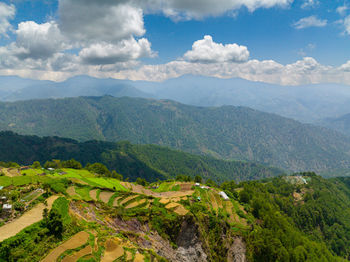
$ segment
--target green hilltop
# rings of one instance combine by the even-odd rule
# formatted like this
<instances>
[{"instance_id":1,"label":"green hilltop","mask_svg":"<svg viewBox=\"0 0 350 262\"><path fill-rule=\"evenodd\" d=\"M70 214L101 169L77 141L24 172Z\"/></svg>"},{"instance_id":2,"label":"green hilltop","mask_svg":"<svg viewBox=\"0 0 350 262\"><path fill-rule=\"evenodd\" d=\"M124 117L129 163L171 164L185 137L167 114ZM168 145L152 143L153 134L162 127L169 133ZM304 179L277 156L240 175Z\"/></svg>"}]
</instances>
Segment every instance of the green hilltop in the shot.
<instances>
[{"instance_id":1,"label":"green hilltop","mask_svg":"<svg viewBox=\"0 0 350 262\"><path fill-rule=\"evenodd\" d=\"M11 103L0 103L0 130L10 130L22 134L44 136L55 136L66 137L82 141L86 141L94 139L113 142L125 140L135 144L156 144L173 148L196 154L209 155L219 158L252 161L266 164L293 171L301 171L306 170L323 171L333 169L349 168L350 162L350 139L334 131L310 125L302 124L293 120L243 107L226 106L220 107L200 107L190 106L166 100L157 100L125 97L119 98L105 96L103 97L88 97L23 101Z\"/></svg>"},{"instance_id":2,"label":"green hilltop","mask_svg":"<svg viewBox=\"0 0 350 262\"><path fill-rule=\"evenodd\" d=\"M23 165L29 165L36 161L40 161L42 165L47 161L54 159L68 160L73 158L81 162L84 166L89 163L101 162L111 170L115 170L126 178L135 181L138 177L143 178L149 181L153 181L174 178L178 175L186 174L192 177L199 175L206 179L209 178L218 182L222 182L226 180L233 180L238 181L256 179L275 176L284 172L280 169L250 162L221 160L212 157L195 155L154 145L134 145L128 142L118 142L118 143L94 141L80 142L70 139L55 137L22 136L11 132L0 132L0 160L7 162L11 161L19 163Z\"/></svg>"}]
</instances>

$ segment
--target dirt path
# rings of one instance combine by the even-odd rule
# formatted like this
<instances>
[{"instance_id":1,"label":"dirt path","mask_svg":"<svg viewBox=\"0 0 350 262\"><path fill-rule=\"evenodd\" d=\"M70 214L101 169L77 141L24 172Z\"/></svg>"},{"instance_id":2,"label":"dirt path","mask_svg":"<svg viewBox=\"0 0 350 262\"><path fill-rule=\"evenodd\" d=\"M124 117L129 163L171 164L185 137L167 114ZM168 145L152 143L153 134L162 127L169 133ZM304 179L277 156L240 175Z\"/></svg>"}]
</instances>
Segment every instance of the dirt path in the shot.
<instances>
[{"instance_id":1,"label":"dirt path","mask_svg":"<svg viewBox=\"0 0 350 262\"><path fill-rule=\"evenodd\" d=\"M81 231L59 246L50 252L41 262L51 262L56 261L59 256L64 252L67 250L77 248L83 245L87 242L89 238L89 234L87 232Z\"/></svg>"},{"instance_id":2,"label":"dirt path","mask_svg":"<svg viewBox=\"0 0 350 262\"><path fill-rule=\"evenodd\" d=\"M114 192L104 191L102 193L101 191L99 196L100 200L107 204L108 204L110 197L112 197L114 194Z\"/></svg>"},{"instance_id":3,"label":"dirt path","mask_svg":"<svg viewBox=\"0 0 350 262\"><path fill-rule=\"evenodd\" d=\"M42 203L40 203L27 212L25 213L19 218L1 227L0 228L0 242L10 237L14 236L22 230L27 227L43 219L42 218L43 210L47 207ZM52 196L47 199L47 204L48 204L47 208L50 210L54 201L60 196Z\"/></svg>"}]
</instances>

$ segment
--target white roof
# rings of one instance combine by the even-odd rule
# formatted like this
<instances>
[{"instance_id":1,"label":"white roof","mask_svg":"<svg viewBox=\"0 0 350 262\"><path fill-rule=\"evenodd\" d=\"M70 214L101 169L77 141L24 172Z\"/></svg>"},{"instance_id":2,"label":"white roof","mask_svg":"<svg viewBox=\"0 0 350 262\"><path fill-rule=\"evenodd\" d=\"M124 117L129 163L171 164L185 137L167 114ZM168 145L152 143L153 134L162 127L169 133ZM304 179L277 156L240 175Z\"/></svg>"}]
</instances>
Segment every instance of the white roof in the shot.
<instances>
[{"instance_id":1,"label":"white roof","mask_svg":"<svg viewBox=\"0 0 350 262\"><path fill-rule=\"evenodd\" d=\"M228 200L229 200L229 198L225 192L221 191L220 193L219 191L219 194L223 199Z\"/></svg>"},{"instance_id":2,"label":"white roof","mask_svg":"<svg viewBox=\"0 0 350 262\"><path fill-rule=\"evenodd\" d=\"M12 209L12 205L8 204L4 204L3 207L3 209Z\"/></svg>"},{"instance_id":3,"label":"white roof","mask_svg":"<svg viewBox=\"0 0 350 262\"><path fill-rule=\"evenodd\" d=\"M200 184L199 183L195 183L195 186L200 186Z\"/></svg>"}]
</instances>

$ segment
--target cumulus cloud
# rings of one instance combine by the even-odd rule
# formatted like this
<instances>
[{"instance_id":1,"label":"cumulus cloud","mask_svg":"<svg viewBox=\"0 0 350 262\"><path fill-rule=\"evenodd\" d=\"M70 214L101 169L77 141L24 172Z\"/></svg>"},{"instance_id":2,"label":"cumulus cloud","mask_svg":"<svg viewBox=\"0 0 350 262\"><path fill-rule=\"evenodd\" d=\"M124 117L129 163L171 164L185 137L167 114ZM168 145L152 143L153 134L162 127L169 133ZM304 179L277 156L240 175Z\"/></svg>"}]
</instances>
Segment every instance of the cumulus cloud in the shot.
<instances>
[{"instance_id":1,"label":"cumulus cloud","mask_svg":"<svg viewBox=\"0 0 350 262\"><path fill-rule=\"evenodd\" d=\"M305 0L303 4L302 3L301 8L305 9L306 8L312 8L317 6L318 4L319 6L319 1L317 0Z\"/></svg>"},{"instance_id":2,"label":"cumulus cloud","mask_svg":"<svg viewBox=\"0 0 350 262\"><path fill-rule=\"evenodd\" d=\"M11 23L10 25L9 20L14 18L16 10L15 6L13 5L9 5L0 2L0 37L3 36L5 36L6 38L8 30L11 28Z\"/></svg>"},{"instance_id":3,"label":"cumulus cloud","mask_svg":"<svg viewBox=\"0 0 350 262\"><path fill-rule=\"evenodd\" d=\"M337 7L336 10L337 13L342 16L345 16L347 11L349 8L345 3L344 5Z\"/></svg>"},{"instance_id":4,"label":"cumulus cloud","mask_svg":"<svg viewBox=\"0 0 350 262\"><path fill-rule=\"evenodd\" d=\"M286 7L290 5L294 0L218 0L214 1L210 0L144 0L131 0L136 4L141 6L148 12L154 12L161 11L167 16L175 20L179 20L200 19L206 16L214 16L223 14L227 12L237 10L245 6L250 12L252 12L259 8L269 8L277 6L282 7Z\"/></svg>"},{"instance_id":5,"label":"cumulus cloud","mask_svg":"<svg viewBox=\"0 0 350 262\"><path fill-rule=\"evenodd\" d=\"M323 27L327 25L327 20L323 20L318 18L315 16L310 16L308 17L302 18L293 24L293 26L297 29L302 29L310 27Z\"/></svg>"},{"instance_id":6,"label":"cumulus cloud","mask_svg":"<svg viewBox=\"0 0 350 262\"><path fill-rule=\"evenodd\" d=\"M45 59L54 55L54 54L67 48L67 45L64 38L55 22L49 22L41 24L38 24L32 21L27 21L19 24L16 33L17 37L16 44L17 47L16 56L23 59L31 58L36 59Z\"/></svg>"},{"instance_id":7,"label":"cumulus cloud","mask_svg":"<svg viewBox=\"0 0 350 262\"><path fill-rule=\"evenodd\" d=\"M243 62L248 60L249 56L249 52L246 46L242 46L235 44L228 44L224 45L220 43L215 43L210 35L205 35L204 39L194 42L192 46L192 50L185 53L184 58L190 62L207 63L230 62Z\"/></svg>"},{"instance_id":8,"label":"cumulus cloud","mask_svg":"<svg viewBox=\"0 0 350 262\"><path fill-rule=\"evenodd\" d=\"M152 51L150 42L144 38L140 39L137 41L133 38L129 38L131 39L123 40L116 44L100 43L94 44L88 47L81 50L79 56L85 64L98 65L114 64L118 62L126 62L132 60L136 60L142 57L151 57L155 55Z\"/></svg>"},{"instance_id":9,"label":"cumulus cloud","mask_svg":"<svg viewBox=\"0 0 350 262\"><path fill-rule=\"evenodd\" d=\"M62 33L67 35L71 38L81 43L113 42L117 42L123 39L130 38L130 36L142 36L145 32L143 18L143 12L141 8L128 4L127 1L120 0L122 1L101 0L97 1L87 0L59 0L59 8L60 26Z\"/></svg>"}]
</instances>

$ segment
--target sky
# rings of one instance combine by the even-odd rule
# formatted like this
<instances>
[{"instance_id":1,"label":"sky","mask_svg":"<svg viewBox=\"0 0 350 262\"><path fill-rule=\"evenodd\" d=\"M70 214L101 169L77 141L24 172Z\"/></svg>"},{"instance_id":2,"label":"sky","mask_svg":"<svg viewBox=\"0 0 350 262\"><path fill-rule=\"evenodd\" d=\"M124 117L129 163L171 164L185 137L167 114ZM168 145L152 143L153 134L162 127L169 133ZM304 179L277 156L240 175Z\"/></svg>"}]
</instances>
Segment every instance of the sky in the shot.
<instances>
[{"instance_id":1,"label":"sky","mask_svg":"<svg viewBox=\"0 0 350 262\"><path fill-rule=\"evenodd\" d=\"M15 75L27 78L61 81L76 75L89 75L94 77L154 81L161 81L187 74L209 76L221 78L239 78L283 85L300 85L314 83L340 83L350 85L350 1L342 0L146 0L0 0L0 75Z\"/></svg>"}]
</instances>

